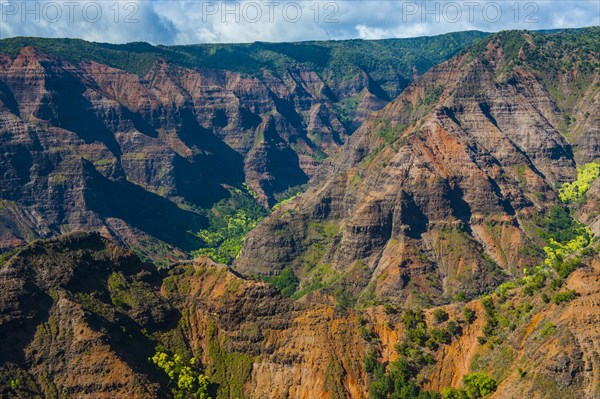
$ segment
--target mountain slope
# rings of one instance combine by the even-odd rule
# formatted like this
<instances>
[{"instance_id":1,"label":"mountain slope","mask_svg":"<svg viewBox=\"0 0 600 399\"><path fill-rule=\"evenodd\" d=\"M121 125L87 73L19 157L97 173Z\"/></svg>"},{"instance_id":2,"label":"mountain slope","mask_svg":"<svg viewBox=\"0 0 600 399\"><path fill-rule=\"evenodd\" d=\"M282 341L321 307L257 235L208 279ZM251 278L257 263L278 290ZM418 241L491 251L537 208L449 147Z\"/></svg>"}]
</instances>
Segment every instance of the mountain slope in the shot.
<instances>
[{"instance_id":1,"label":"mountain slope","mask_svg":"<svg viewBox=\"0 0 600 399\"><path fill-rule=\"evenodd\" d=\"M575 123L566 123L567 116L595 103L598 87L598 28L592 28L545 35L523 32L502 32L425 74L382 110L371 115L347 143L339 156L319 170L311 188L296 200L279 209L249 235L235 267L246 274L272 276L287 268L297 275L301 283L295 297L323 289L330 294L347 294L365 305L378 300L416 303L445 302L457 295L478 296L513 276L520 276L523 267L537 264L542 258L540 224L548 209L559 203L555 187L575 177L576 156L586 163L600 156L591 144L598 139L597 112L583 113ZM561 45L563 56L547 62L550 50ZM549 77L555 76L559 86L558 91L549 86Z\"/></svg>"},{"instance_id":2,"label":"mountain slope","mask_svg":"<svg viewBox=\"0 0 600 399\"><path fill-rule=\"evenodd\" d=\"M196 397L188 390L177 386L151 359L160 352L172 359L178 354L193 376L202 375L208 377L208 393L214 398L376 398L373 388L381 376L373 373L374 363L388 369L407 365L411 378L391 380L399 388L417 383L432 392L461 387L461 377L470 372L485 372L499 384L493 398L521 397L546 398L597 397L598 344L600 335L596 321L599 301L598 273L599 259L593 252L583 257L581 266L566 280L564 288L545 287L539 291L553 295L568 288L576 290L577 296L567 303L546 303L537 291L533 296L521 288L499 290L491 296L427 310L418 326L410 326L416 313L400 312L395 307L379 306L357 311L348 308L295 302L283 297L273 286L241 277L225 266L203 259L173 265L169 272L159 270L118 246L94 233L78 233L44 241L37 241L4 258L0 266L0 280L4 288L0 293L0 396L15 398L147 398ZM415 331L436 337L424 344ZM491 332L488 326L494 319L497 327Z\"/></svg>"},{"instance_id":3,"label":"mountain slope","mask_svg":"<svg viewBox=\"0 0 600 399\"><path fill-rule=\"evenodd\" d=\"M283 298L273 286L240 278L223 265L217 265L206 259L173 266L168 273L160 273L152 265L143 263L135 256L96 234L78 233L42 242L35 242L18 251L2 264L0 273L3 289L0 295L0 395L12 397L142 398L173 397L168 378L148 360L158 351L178 354L188 360L194 356L202 362L196 366L210 378L213 398L251 397L324 397L336 390L342 395L358 398L366 395L366 375L361 365L362 353L358 319L325 306L302 306ZM345 333L348 340L331 339Z\"/></svg>"},{"instance_id":4,"label":"mountain slope","mask_svg":"<svg viewBox=\"0 0 600 399\"><path fill-rule=\"evenodd\" d=\"M137 43L118 46L65 39L14 38L0 41L0 137L2 149L0 199L1 248L6 248L39 237L45 237L80 229L104 229L106 234L154 259L169 257L169 252L182 256L204 244L194 233L206 226L207 211L220 201L228 203L236 189L244 191L246 197L267 207L305 185L318 163L336 150L369 112L380 108L405 88L415 75L446 59L483 34L474 32L407 41L270 44L211 46L158 47Z\"/></svg>"}]
</instances>

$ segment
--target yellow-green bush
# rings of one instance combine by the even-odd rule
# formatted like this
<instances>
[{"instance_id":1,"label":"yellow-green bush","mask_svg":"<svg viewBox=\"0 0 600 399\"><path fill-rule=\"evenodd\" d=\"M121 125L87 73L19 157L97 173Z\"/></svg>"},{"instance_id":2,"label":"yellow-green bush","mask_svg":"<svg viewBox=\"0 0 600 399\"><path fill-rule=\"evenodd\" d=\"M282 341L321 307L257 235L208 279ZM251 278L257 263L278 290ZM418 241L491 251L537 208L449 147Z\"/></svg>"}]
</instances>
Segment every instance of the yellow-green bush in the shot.
<instances>
[{"instance_id":1,"label":"yellow-green bush","mask_svg":"<svg viewBox=\"0 0 600 399\"><path fill-rule=\"evenodd\" d=\"M577 180L571 183L564 183L559 192L559 196L562 201L566 203L580 199L589 189L592 182L600 176L600 163L593 162L587 164L582 168L577 167Z\"/></svg>"},{"instance_id":2,"label":"yellow-green bush","mask_svg":"<svg viewBox=\"0 0 600 399\"><path fill-rule=\"evenodd\" d=\"M174 398L179 399L193 398L196 399L211 399L208 393L209 380L205 375L194 369L197 365L197 360L193 357L186 363L181 356L177 354L170 356L164 352L159 351L149 360L163 370L170 380L176 383L176 387L172 388Z\"/></svg>"}]
</instances>

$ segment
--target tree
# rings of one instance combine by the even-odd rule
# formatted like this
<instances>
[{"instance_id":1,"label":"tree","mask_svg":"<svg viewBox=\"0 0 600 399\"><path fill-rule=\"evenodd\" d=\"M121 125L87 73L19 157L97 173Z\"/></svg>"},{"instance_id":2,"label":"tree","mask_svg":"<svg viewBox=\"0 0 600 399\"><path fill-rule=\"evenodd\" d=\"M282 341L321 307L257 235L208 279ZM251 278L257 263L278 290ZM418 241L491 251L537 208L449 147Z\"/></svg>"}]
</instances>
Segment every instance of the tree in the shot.
<instances>
[{"instance_id":1,"label":"tree","mask_svg":"<svg viewBox=\"0 0 600 399\"><path fill-rule=\"evenodd\" d=\"M497 382L492 378L482 373L469 373L464 376L462 380L465 387L465 391L470 399L474 399L485 398L495 392L497 388Z\"/></svg>"}]
</instances>

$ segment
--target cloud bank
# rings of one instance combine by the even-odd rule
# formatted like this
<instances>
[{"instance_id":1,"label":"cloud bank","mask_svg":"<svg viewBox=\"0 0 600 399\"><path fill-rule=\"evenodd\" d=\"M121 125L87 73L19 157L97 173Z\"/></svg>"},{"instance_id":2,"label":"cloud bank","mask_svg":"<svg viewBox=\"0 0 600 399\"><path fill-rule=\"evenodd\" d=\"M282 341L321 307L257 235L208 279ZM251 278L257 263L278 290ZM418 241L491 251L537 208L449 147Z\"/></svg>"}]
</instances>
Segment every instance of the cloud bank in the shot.
<instances>
[{"instance_id":1,"label":"cloud bank","mask_svg":"<svg viewBox=\"0 0 600 399\"><path fill-rule=\"evenodd\" d=\"M487 0L443 1L314 0L288 1L263 0L221 1L157 0L135 1L122 0L84 1L63 0L18 1L0 0L0 38L19 36L72 37L95 41L118 43L144 41L156 44L176 44L347 39L375 39L432 35L472 29L492 32L508 29L544 29L567 28L600 25L600 4L597 0L491 1Z\"/></svg>"}]
</instances>

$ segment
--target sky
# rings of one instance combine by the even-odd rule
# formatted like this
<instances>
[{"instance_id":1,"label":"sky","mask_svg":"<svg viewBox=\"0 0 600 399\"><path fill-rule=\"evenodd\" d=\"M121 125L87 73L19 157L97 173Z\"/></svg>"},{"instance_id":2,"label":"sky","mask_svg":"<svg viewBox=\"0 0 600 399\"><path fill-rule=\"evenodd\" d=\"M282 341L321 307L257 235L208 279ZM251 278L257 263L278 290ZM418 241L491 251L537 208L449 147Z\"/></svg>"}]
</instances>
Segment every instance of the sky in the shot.
<instances>
[{"instance_id":1,"label":"sky","mask_svg":"<svg viewBox=\"0 0 600 399\"><path fill-rule=\"evenodd\" d=\"M600 25L600 0L557 0L539 1L517 0L414 1L398 0L389 1L367 0L264 0L221 1L155 0L136 1L120 0L80 1L70 0L10 1L0 0L0 38L19 36L70 37L102 42L121 43L140 41L168 45L181 44L267 41L271 42L317 40L398 38L440 34L473 29L492 32L508 29L536 29L570 28Z\"/></svg>"}]
</instances>

